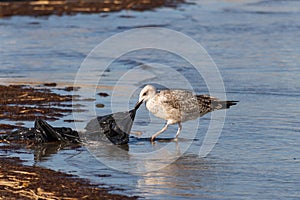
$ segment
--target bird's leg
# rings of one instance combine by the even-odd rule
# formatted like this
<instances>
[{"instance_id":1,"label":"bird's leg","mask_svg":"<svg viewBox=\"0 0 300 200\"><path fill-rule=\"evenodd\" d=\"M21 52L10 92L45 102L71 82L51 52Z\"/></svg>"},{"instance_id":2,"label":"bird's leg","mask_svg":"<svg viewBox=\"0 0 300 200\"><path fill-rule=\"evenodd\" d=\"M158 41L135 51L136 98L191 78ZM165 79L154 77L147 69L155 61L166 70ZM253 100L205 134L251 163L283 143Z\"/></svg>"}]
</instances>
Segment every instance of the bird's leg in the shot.
<instances>
[{"instance_id":1,"label":"bird's leg","mask_svg":"<svg viewBox=\"0 0 300 200\"><path fill-rule=\"evenodd\" d=\"M177 132L175 136L176 141L178 137L181 132L182 128L182 126L180 122L178 122L178 128Z\"/></svg>"},{"instance_id":2,"label":"bird's leg","mask_svg":"<svg viewBox=\"0 0 300 200\"><path fill-rule=\"evenodd\" d=\"M153 135L152 134L151 141L152 143L156 137L163 132L166 131L169 125L168 121L165 126L159 131Z\"/></svg>"}]
</instances>

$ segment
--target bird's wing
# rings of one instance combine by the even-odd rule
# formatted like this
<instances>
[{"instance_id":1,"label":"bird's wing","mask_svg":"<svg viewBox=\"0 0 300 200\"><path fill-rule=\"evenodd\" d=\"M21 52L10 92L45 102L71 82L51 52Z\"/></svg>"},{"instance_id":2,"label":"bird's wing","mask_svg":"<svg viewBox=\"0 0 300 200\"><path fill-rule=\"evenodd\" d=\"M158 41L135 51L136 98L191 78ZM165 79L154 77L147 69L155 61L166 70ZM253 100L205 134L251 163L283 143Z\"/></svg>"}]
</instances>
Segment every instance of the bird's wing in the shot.
<instances>
[{"instance_id":1,"label":"bird's wing","mask_svg":"<svg viewBox=\"0 0 300 200\"><path fill-rule=\"evenodd\" d=\"M163 102L165 104L174 109L180 110L182 112L187 113L185 114L197 112L199 109L199 107L197 105L197 99L195 95L190 91L186 90L165 90L161 91L161 93L165 98Z\"/></svg>"},{"instance_id":2,"label":"bird's wing","mask_svg":"<svg viewBox=\"0 0 300 200\"><path fill-rule=\"evenodd\" d=\"M199 108L199 112L200 110L201 115L203 115L216 109L217 105L216 105L212 102L217 102L218 100L217 98L209 96L210 95L196 95L196 97L198 102Z\"/></svg>"}]
</instances>

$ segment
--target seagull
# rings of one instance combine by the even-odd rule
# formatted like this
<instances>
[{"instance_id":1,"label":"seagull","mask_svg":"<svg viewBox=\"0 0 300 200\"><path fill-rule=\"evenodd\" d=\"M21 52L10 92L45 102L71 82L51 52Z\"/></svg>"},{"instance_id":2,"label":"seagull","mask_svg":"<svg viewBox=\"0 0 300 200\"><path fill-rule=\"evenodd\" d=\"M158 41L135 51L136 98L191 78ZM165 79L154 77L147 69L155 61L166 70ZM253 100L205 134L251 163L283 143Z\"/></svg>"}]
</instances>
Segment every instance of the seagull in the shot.
<instances>
[{"instance_id":1,"label":"seagull","mask_svg":"<svg viewBox=\"0 0 300 200\"><path fill-rule=\"evenodd\" d=\"M151 136L151 142L153 142L157 136L167 130L168 126L174 124L178 124L178 128L177 132L175 136L176 141L182 129L181 123L186 121L193 120L215 110L227 109L231 106L236 105L238 101L222 101L217 98L207 95L197 95L192 92L188 90L178 89L168 89L157 92L157 90L154 86L150 85L146 85L141 91L139 95L139 99L137 103L138 104L145 102L146 108L153 114L157 117L166 120L166 124L161 130Z\"/></svg>"}]
</instances>

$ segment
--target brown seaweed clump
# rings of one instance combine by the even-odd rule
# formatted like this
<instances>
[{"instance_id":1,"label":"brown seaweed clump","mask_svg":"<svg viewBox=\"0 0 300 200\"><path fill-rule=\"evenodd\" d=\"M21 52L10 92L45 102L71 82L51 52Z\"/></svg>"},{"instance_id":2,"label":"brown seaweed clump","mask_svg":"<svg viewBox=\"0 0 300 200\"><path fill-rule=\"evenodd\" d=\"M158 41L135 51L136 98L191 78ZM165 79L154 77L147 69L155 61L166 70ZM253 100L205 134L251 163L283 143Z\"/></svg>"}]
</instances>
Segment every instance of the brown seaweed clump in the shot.
<instances>
[{"instance_id":1,"label":"brown seaweed clump","mask_svg":"<svg viewBox=\"0 0 300 200\"><path fill-rule=\"evenodd\" d=\"M40 0L0 0L0 17L4 17L16 15L21 15L42 16L55 14L56 15L60 15L67 14L69 15L77 13L90 13L113 12L123 10L134 10L141 11L150 10L155 8L164 6L169 7L176 7L176 5L183 2L183 0L104 0L74 0L70 1L66 0L46 0L48 1Z\"/></svg>"},{"instance_id":2,"label":"brown seaweed clump","mask_svg":"<svg viewBox=\"0 0 300 200\"><path fill-rule=\"evenodd\" d=\"M0 119L5 119L11 121L33 121L38 118L46 120L51 121L57 120L66 115L72 113L72 104L71 104L73 96L71 95L65 95L53 93L49 88L34 88L29 86L21 85L10 85L8 86L0 85ZM21 127L21 125L13 125L1 122L0 125L0 132L4 133L10 130Z\"/></svg>"},{"instance_id":3,"label":"brown seaweed clump","mask_svg":"<svg viewBox=\"0 0 300 200\"><path fill-rule=\"evenodd\" d=\"M84 179L76 178L67 174L36 166L24 166L19 158L0 158L0 199L39 199L43 200L50 199L67 199L71 200L84 199L117 199L137 199L137 197L131 197L108 193L112 188L103 189L91 184L90 182Z\"/></svg>"}]
</instances>

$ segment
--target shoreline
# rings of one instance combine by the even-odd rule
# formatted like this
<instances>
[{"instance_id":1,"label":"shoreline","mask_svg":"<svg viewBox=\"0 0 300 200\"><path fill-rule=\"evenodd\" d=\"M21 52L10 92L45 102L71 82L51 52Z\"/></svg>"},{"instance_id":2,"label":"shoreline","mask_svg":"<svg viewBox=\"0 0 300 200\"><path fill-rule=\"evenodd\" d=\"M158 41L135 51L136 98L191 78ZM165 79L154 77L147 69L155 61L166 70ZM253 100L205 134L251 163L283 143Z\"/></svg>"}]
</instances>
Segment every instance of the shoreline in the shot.
<instances>
[{"instance_id":1,"label":"shoreline","mask_svg":"<svg viewBox=\"0 0 300 200\"><path fill-rule=\"evenodd\" d=\"M2 0L0 3L0 17L8 17L16 15L25 16L41 16L56 15L60 16L65 15L73 15L77 13L100 13L115 12L123 10L128 10L145 11L164 6L167 7L176 7L176 5L183 2L182 0L109 0L105 1L97 0L74 0L70 1L66 0L15 0L11 1L7 0Z\"/></svg>"},{"instance_id":2,"label":"shoreline","mask_svg":"<svg viewBox=\"0 0 300 200\"><path fill-rule=\"evenodd\" d=\"M96 185L91 183L88 179L81 178L71 174L65 173L42 167L36 166L30 166L23 164L24 160L19 157L10 157L9 152L24 148L32 148L36 147L39 153L49 153L54 154L62 148L65 144L55 143L42 143L40 146L46 146L42 152L39 152L39 145L27 140L22 140L20 137L20 140L12 141L0 140L0 199L79 199L137 199L138 197L134 196L132 197L124 195L110 194L111 192L120 190L113 186L105 185L105 183ZM66 90L63 95L55 92L53 90L64 89L69 87L55 83L45 83L34 85L0 85L0 95L1 97L0 118L6 120L0 123L0 135L10 134L17 129L26 128L25 121L30 122L39 117L42 117L49 120L54 114L48 110L49 105L53 105L64 108L55 110L56 117L51 120L55 121L60 119L62 116L70 114L69 102L71 101L73 96ZM46 147L51 147L55 150L47 152ZM82 99L78 97L79 103ZM39 157L44 156L36 154ZM75 143L72 148L76 147ZM38 105L39 109L36 108Z\"/></svg>"},{"instance_id":3,"label":"shoreline","mask_svg":"<svg viewBox=\"0 0 300 200\"><path fill-rule=\"evenodd\" d=\"M78 199L127 199L129 200L138 199L138 196L128 196L109 193L115 189L113 188L102 188L92 184L88 180L76 177L72 175L36 166L25 166L20 159L15 157L14 158L0 157L0 199L65 199L73 200Z\"/></svg>"}]
</instances>

